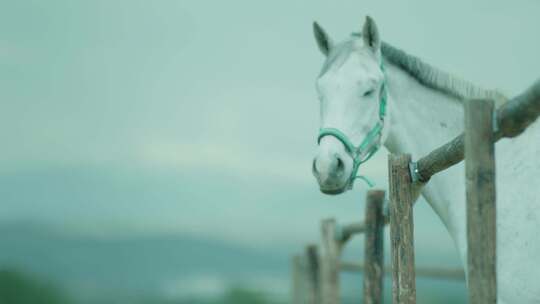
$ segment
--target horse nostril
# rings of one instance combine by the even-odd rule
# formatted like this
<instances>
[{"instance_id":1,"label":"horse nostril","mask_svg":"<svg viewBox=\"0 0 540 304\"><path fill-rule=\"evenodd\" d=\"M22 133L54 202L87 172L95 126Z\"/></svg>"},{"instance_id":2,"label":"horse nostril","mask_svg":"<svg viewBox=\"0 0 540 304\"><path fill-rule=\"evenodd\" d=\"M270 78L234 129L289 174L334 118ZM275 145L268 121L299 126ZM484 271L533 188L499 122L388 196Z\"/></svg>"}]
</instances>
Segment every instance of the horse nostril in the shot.
<instances>
[{"instance_id":1,"label":"horse nostril","mask_svg":"<svg viewBox=\"0 0 540 304\"><path fill-rule=\"evenodd\" d=\"M335 157L337 158L337 166L336 168L337 172L343 172L345 170L345 166L343 161L342 160L339 156Z\"/></svg>"},{"instance_id":2,"label":"horse nostril","mask_svg":"<svg viewBox=\"0 0 540 304\"><path fill-rule=\"evenodd\" d=\"M316 159L314 159L312 163L312 171L315 175L319 175L319 173L316 166Z\"/></svg>"}]
</instances>

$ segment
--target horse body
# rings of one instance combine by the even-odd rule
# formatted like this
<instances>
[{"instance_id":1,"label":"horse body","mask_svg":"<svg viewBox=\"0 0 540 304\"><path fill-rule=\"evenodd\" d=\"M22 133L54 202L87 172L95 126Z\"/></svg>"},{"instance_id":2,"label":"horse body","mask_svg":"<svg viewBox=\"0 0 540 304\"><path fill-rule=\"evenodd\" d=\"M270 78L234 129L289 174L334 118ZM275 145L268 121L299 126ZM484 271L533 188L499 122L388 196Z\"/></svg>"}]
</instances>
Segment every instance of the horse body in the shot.
<instances>
[{"instance_id":1,"label":"horse body","mask_svg":"<svg viewBox=\"0 0 540 304\"><path fill-rule=\"evenodd\" d=\"M373 116L376 111L377 98L363 92L386 85L388 92L388 111L381 141L391 153L411 153L414 160L424 156L462 132L464 124L463 104L467 98L492 98L502 102L501 95L493 91L486 91L432 68L426 64L380 41L374 22L368 18L361 37L355 34L347 41L334 45L321 28L315 27L316 37L320 48L328 57L319 79L318 86L321 102L321 128L338 128L356 144L360 142L373 122ZM540 237L537 231L540 226L540 183L540 121L536 121L518 138L500 140L496 146L497 212L497 269L498 303L540 303L540 285L535 280L540 274ZM441 219L455 242L465 269L467 265L466 208L464 162L434 176L422 189L422 194ZM352 164L341 142L330 136L325 136L319 142L319 153L314 162L314 171L323 192L334 194L345 191ZM384 80L380 79L379 65L384 65Z\"/></svg>"}]
</instances>

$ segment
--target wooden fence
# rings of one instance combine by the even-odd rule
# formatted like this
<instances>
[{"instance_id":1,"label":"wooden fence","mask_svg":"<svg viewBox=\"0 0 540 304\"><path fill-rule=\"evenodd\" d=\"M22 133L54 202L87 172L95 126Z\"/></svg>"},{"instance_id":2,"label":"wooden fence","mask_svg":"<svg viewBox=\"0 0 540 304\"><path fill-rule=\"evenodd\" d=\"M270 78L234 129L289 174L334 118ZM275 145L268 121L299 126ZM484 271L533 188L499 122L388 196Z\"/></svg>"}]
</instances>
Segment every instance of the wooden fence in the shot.
<instances>
[{"instance_id":1,"label":"wooden fence","mask_svg":"<svg viewBox=\"0 0 540 304\"><path fill-rule=\"evenodd\" d=\"M466 132L417 161L413 163L409 154L389 155L389 197L388 210L384 213L385 192L381 190L370 190L367 195L364 222L340 226L334 219L323 220L321 226L323 251L319 254L317 245L309 245L303 254L294 257L292 266L293 280L292 303L327 304L338 304L340 300L340 271L362 271L364 279L363 302L369 304L383 303L383 277L385 273L392 273L392 302L396 304L416 304L415 276L463 280L465 276L462 269L442 269L415 267L414 252L413 216L414 192L434 175L465 159L467 208L468 278L469 303L496 303L497 296L496 283L496 239L495 164L494 143L501 138L518 136L540 116L540 80L529 89L495 111L493 100L472 100L465 105L465 128ZM354 234L365 233L364 264L357 264L340 261L340 255L345 244ZM383 266L383 227L390 223L391 269Z\"/></svg>"}]
</instances>

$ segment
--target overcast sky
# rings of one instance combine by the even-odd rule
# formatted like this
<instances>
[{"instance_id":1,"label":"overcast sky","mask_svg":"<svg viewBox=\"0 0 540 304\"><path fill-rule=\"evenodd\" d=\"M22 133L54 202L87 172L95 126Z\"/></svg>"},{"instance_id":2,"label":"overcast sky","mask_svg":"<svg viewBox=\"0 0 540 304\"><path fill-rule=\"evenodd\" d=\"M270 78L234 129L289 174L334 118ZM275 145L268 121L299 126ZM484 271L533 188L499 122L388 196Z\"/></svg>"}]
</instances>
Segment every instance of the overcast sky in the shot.
<instances>
[{"instance_id":1,"label":"overcast sky","mask_svg":"<svg viewBox=\"0 0 540 304\"><path fill-rule=\"evenodd\" d=\"M336 41L361 28L366 13L374 17L383 39L438 67L489 88L498 88L510 96L520 92L540 76L539 0L498 1L413 1L401 2L375 1L200 1L21 1L0 1L0 221L43 221L70 232L103 235L154 233L175 233L217 238L248 244L300 244L318 239L318 220L332 215L344 222L362 219L365 187L359 182L354 192L333 198L320 194L310 170L318 127L318 107L313 83L323 61L314 41L310 24L317 19ZM446 233L432 211L422 203L416 208L417 243L433 250L455 254ZM360 170L377 182L379 187L386 187L386 154L382 153Z\"/></svg>"}]
</instances>

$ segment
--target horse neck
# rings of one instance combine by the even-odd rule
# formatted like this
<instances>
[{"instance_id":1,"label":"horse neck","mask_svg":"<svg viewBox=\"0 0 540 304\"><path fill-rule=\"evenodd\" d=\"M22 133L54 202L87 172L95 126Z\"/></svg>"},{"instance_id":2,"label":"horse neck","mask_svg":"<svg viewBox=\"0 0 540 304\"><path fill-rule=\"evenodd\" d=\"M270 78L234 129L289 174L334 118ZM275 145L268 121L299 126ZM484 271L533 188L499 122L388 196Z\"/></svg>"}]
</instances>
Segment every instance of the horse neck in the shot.
<instances>
[{"instance_id":1,"label":"horse neck","mask_svg":"<svg viewBox=\"0 0 540 304\"><path fill-rule=\"evenodd\" d=\"M411 153L413 160L417 160L448 141L463 131L463 109L462 104L458 99L423 85L411 76L399 68L391 64L386 67L386 74L390 96L388 108L390 129L385 145L391 153ZM457 242L455 228L461 225L459 216L460 211L454 209L461 207L449 204L457 195L461 195L459 187L464 184L456 181L463 179L462 173L459 169L453 168L447 173L436 176L423 188L422 194L447 227Z\"/></svg>"},{"instance_id":2,"label":"horse neck","mask_svg":"<svg viewBox=\"0 0 540 304\"><path fill-rule=\"evenodd\" d=\"M386 77L389 90L390 100L388 108L390 129L385 145L391 153L408 153L412 154L413 159L424 156L432 150L458 135L463 131L463 110L462 103L458 99L423 85L404 71L390 64L386 69Z\"/></svg>"}]
</instances>

